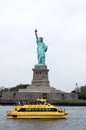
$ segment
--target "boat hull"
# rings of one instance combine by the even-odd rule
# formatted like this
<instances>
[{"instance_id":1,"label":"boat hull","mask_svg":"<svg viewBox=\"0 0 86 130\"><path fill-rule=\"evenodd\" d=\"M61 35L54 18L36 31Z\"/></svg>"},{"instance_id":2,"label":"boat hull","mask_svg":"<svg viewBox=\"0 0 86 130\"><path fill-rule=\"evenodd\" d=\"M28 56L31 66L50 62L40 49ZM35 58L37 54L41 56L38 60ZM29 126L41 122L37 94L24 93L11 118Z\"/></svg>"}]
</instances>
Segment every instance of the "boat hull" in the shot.
<instances>
[{"instance_id":1,"label":"boat hull","mask_svg":"<svg viewBox=\"0 0 86 130\"><path fill-rule=\"evenodd\" d=\"M28 116L20 115L22 116L7 116L8 119L28 119L26 118L31 119L45 119L43 118L47 119L51 118L50 119L54 118L59 119L66 119L66 118L65 114L64 116L57 115L59 116L53 116L55 115L50 116L44 115L46 116L30 116L26 115Z\"/></svg>"},{"instance_id":2,"label":"boat hull","mask_svg":"<svg viewBox=\"0 0 86 130\"><path fill-rule=\"evenodd\" d=\"M31 119L35 119L39 118L43 119L43 118L47 119L51 118L50 119L54 118L61 119L66 119L66 114L68 113L59 113L57 114L23 114L11 115L7 115L7 118L11 119L9 118L14 119L19 119L17 118L22 119L28 119L26 118Z\"/></svg>"}]
</instances>

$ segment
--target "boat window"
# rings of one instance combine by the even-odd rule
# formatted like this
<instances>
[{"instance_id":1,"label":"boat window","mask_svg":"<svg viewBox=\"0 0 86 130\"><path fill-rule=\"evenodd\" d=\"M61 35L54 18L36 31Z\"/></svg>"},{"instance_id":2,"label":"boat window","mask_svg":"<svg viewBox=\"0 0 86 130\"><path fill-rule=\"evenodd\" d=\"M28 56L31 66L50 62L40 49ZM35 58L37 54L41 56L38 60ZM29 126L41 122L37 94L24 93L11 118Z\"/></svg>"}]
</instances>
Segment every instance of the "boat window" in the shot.
<instances>
[{"instance_id":1,"label":"boat window","mask_svg":"<svg viewBox=\"0 0 86 130\"><path fill-rule=\"evenodd\" d=\"M42 111L46 111L46 109L44 108L42 108Z\"/></svg>"},{"instance_id":2,"label":"boat window","mask_svg":"<svg viewBox=\"0 0 86 130\"><path fill-rule=\"evenodd\" d=\"M25 112L27 110L24 108L22 108L18 111L21 112Z\"/></svg>"},{"instance_id":3,"label":"boat window","mask_svg":"<svg viewBox=\"0 0 86 130\"><path fill-rule=\"evenodd\" d=\"M46 111L51 111L51 108L46 108L45 112Z\"/></svg>"},{"instance_id":4,"label":"boat window","mask_svg":"<svg viewBox=\"0 0 86 130\"><path fill-rule=\"evenodd\" d=\"M56 108L52 108L52 111L57 111L57 109Z\"/></svg>"},{"instance_id":5,"label":"boat window","mask_svg":"<svg viewBox=\"0 0 86 130\"><path fill-rule=\"evenodd\" d=\"M31 108L26 108L26 111L31 111Z\"/></svg>"},{"instance_id":6,"label":"boat window","mask_svg":"<svg viewBox=\"0 0 86 130\"><path fill-rule=\"evenodd\" d=\"M45 111L43 112L47 111L50 112L48 111L53 111L51 112L56 111L58 110L55 108L22 108L18 111L22 112L26 112L24 111L28 112L33 111L37 112L38 111L43 111L41 112Z\"/></svg>"},{"instance_id":7,"label":"boat window","mask_svg":"<svg viewBox=\"0 0 86 130\"><path fill-rule=\"evenodd\" d=\"M48 111L51 111L50 107L49 109L48 107Z\"/></svg>"},{"instance_id":8,"label":"boat window","mask_svg":"<svg viewBox=\"0 0 86 130\"><path fill-rule=\"evenodd\" d=\"M48 108L46 108L45 111L48 111Z\"/></svg>"},{"instance_id":9,"label":"boat window","mask_svg":"<svg viewBox=\"0 0 86 130\"><path fill-rule=\"evenodd\" d=\"M39 108L35 108L35 111L39 111Z\"/></svg>"},{"instance_id":10,"label":"boat window","mask_svg":"<svg viewBox=\"0 0 86 130\"><path fill-rule=\"evenodd\" d=\"M55 108L46 108L46 111L53 111L51 112L56 111L58 110Z\"/></svg>"}]
</instances>

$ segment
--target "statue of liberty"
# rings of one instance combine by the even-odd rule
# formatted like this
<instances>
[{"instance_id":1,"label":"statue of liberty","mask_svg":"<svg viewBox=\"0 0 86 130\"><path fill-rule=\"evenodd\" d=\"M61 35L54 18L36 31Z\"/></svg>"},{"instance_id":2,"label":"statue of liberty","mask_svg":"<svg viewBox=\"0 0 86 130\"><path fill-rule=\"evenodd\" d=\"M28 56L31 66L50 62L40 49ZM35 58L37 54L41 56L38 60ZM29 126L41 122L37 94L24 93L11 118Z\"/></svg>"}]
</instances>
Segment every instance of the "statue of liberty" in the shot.
<instances>
[{"instance_id":1,"label":"statue of liberty","mask_svg":"<svg viewBox=\"0 0 86 130\"><path fill-rule=\"evenodd\" d=\"M44 42L43 43L43 38L42 37L38 37L37 32L37 30L35 30L36 40L37 46L37 50L38 62L37 66L45 66L45 51L46 53L48 46L47 48L47 44L46 46Z\"/></svg>"}]
</instances>

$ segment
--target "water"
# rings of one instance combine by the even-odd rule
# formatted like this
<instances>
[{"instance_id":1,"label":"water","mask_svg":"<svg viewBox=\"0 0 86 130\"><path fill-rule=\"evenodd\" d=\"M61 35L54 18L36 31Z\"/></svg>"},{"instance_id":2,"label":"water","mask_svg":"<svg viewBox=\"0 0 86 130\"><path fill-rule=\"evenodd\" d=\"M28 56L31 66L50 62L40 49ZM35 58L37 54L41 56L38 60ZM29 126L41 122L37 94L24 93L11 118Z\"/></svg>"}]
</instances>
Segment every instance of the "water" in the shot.
<instances>
[{"instance_id":1,"label":"water","mask_svg":"<svg viewBox=\"0 0 86 130\"><path fill-rule=\"evenodd\" d=\"M0 130L85 130L86 128L86 107L62 107L65 108L68 113L67 119L7 119L5 118L6 114L6 112L13 109L14 108L16 107L14 106L0 106Z\"/></svg>"}]
</instances>

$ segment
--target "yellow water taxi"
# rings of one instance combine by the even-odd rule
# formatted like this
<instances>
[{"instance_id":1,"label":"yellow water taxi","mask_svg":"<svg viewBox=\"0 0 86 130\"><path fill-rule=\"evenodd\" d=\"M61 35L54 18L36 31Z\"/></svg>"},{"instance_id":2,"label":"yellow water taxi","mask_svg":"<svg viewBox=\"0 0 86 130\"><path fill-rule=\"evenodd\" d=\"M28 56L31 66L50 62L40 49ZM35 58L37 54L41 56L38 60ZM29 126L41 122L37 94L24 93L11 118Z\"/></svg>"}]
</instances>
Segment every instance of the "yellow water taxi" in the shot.
<instances>
[{"instance_id":1,"label":"yellow water taxi","mask_svg":"<svg viewBox=\"0 0 86 130\"><path fill-rule=\"evenodd\" d=\"M20 119L24 118L28 118L30 119L33 118L37 118L35 119L40 118L52 118L65 119L67 114L67 112L63 109L59 107L57 107L53 105L52 105L45 100L47 99L38 99L37 102L30 104L32 103L21 105L16 106L15 110L11 110L13 111L8 112L6 117L9 118L22 118Z\"/></svg>"}]
</instances>

